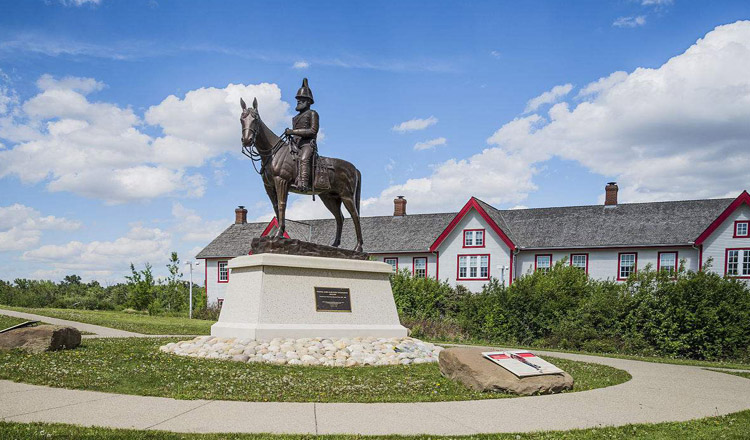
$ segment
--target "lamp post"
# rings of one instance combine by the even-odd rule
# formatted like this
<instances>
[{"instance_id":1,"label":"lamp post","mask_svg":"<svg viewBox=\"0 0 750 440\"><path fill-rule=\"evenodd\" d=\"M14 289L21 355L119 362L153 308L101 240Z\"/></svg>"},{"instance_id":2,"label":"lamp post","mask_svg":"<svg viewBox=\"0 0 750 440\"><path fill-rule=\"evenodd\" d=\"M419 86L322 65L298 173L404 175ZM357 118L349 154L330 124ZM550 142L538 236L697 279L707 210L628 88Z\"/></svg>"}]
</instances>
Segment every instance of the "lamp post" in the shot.
<instances>
[{"instance_id":1,"label":"lamp post","mask_svg":"<svg viewBox=\"0 0 750 440\"><path fill-rule=\"evenodd\" d=\"M189 291L189 319L192 319L193 301L193 265L198 266L200 265L200 262L187 261L186 264L190 266L190 270Z\"/></svg>"}]
</instances>

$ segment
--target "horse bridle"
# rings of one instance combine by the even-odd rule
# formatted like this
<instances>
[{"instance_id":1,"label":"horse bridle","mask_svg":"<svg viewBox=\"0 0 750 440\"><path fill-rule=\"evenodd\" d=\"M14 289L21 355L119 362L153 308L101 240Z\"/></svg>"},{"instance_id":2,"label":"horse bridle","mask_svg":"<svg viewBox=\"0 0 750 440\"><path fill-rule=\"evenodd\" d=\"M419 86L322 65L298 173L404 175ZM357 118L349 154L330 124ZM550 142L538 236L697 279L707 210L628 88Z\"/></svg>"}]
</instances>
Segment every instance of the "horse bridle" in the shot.
<instances>
[{"instance_id":1,"label":"horse bridle","mask_svg":"<svg viewBox=\"0 0 750 440\"><path fill-rule=\"evenodd\" d=\"M247 145L243 145L243 147L247 147L252 148L255 144L255 142L257 134L257 126L259 125L259 121L258 117L255 117L249 127L243 129L243 138L248 130L251 134L251 137ZM252 127L252 125L255 125L255 128Z\"/></svg>"}]
</instances>

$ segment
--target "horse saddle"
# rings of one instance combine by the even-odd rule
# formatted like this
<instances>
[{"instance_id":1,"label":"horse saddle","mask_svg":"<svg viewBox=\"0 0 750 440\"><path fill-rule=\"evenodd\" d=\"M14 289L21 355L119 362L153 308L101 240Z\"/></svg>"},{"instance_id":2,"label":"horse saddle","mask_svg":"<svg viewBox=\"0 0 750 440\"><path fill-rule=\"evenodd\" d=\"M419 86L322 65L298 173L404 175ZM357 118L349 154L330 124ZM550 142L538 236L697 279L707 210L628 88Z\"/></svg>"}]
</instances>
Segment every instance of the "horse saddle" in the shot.
<instances>
[{"instance_id":1,"label":"horse saddle","mask_svg":"<svg viewBox=\"0 0 750 440\"><path fill-rule=\"evenodd\" d=\"M321 190L325 191L331 189L330 175L330 171L334 169L334 167L330 162L329 158L319 156L316 154L312 160L313 166L312 174L314 181L314 185L313 187L316 192ZM298 190L297 182L295 182L292 189Z\"/></svg>"}]
</instances>

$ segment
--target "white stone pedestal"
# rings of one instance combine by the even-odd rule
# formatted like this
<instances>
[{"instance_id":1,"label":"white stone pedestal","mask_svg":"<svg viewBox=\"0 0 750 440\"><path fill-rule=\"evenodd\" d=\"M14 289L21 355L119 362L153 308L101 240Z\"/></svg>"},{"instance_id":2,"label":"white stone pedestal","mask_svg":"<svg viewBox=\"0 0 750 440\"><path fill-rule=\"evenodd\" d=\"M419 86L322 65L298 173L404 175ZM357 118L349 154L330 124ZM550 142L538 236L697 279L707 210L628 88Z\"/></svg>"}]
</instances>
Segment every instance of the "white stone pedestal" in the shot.
<instances>
[{"instance_id":1,"label":"white stone pedestal","mask_svg":"<svg viewBox=\"0 0 750 440\"><path fill-rule=\"evenodd\" d=\"M229 261L230 274L228 287L218 322L211 327L211 336L259 339L324 337L329 338L360 337L407 337L407 329L400 324L389 281L392 266L381 262L264 253L234 258ZM350 290L351 312L336 312L316 311L315 287L328 288L345 288Z\"/></svg>"}]
</instances>

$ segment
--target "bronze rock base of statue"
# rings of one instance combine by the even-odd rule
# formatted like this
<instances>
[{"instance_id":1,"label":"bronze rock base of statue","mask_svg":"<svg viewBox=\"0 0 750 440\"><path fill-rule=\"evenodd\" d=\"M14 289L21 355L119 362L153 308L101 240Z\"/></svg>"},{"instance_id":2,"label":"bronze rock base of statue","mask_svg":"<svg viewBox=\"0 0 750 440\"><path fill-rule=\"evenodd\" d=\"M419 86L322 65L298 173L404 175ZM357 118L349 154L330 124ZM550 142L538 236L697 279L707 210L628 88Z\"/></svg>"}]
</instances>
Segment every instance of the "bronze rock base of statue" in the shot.
<instances>
[{"instance_id":1,"label":"bronze rock base of statue","mask_svg":"<svg viewBox=\"0 0 750 440\"><path fill-rule=\"evenodd\" d=\"M263 237L254 238L251 243L251 251L254 256L256 254L267 253L293 255L360 260L366 260L370 257L367 253L350 250L294 239L265 236Z\"/></svg>"}]
</instances>

